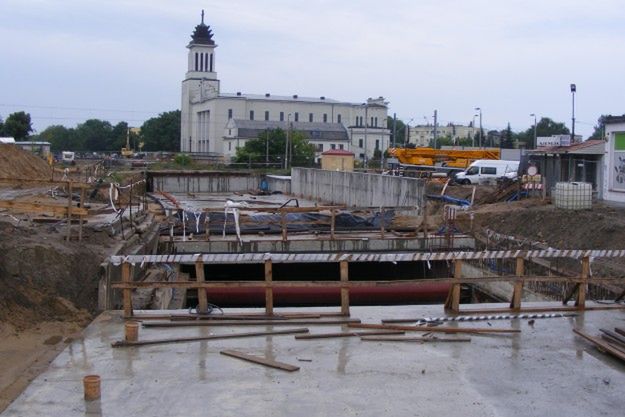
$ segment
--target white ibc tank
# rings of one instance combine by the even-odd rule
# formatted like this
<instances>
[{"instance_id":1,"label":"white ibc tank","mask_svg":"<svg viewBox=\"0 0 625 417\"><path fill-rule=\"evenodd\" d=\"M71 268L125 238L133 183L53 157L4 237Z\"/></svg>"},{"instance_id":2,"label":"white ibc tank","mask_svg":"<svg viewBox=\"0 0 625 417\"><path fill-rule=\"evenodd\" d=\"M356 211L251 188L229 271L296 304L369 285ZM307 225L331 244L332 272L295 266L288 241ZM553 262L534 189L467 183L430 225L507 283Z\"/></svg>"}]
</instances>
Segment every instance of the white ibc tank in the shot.
<instances>
[{"instance_id":1,"label":"white ibc tank","mask_svg":"<svg viewBox=\"0 0 625 417\"><path fill-rule=\"evenodd\" d=\"M557 182L553 191L554 203L557 208L576 210L586 209L590 209L592 204L592 186L590 183L580 182Z\"/></svg>"}]
</instances>

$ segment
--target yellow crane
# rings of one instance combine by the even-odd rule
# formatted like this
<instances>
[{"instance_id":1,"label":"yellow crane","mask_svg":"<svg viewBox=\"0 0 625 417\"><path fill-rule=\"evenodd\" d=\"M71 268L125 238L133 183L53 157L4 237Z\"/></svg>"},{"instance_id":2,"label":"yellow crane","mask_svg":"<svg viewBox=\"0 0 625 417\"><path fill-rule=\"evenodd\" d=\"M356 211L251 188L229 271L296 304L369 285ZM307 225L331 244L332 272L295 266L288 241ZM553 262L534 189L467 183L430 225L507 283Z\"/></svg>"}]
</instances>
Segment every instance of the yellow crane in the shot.
<instances>
[{"instance_id":1,"label":"yellow crane","mask_svg":"<svg viewBox=\"0 0 625 417\"><path fill-rule=\"evenodd\" d=\"M467 168L473 161L483 159L492 159L496 160L500 159L500 150L497 148L491 148L472 150L438 149L425 147L423 148L390 148L388 153L392 156L397 158L401 164L419 165L434 166L438 164L445 166L459 168Z\"/></svg>"}]
</instances>

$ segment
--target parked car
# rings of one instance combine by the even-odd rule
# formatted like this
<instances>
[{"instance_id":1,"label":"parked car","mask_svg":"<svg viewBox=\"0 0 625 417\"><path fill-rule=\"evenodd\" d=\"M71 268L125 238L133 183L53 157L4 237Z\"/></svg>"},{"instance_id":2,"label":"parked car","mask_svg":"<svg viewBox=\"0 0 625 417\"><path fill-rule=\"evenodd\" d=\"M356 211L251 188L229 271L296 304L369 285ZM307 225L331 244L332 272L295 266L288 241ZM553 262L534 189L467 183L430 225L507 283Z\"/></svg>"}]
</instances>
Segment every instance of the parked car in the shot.
<instances>
[{"instance_id":1,"label":"parked car","mask_svg":"<svg viewBox=\"0 0 625 417\"><path fill-rule=\"evenodd\" d=\"M462 184L481 184L493 182L500 178L505 177L509 179L516 179L518 175L519 161L499 160L476 160L468 167L466 171L460 172L455 175L455 182Z\"/></svg>"}]
</instances>

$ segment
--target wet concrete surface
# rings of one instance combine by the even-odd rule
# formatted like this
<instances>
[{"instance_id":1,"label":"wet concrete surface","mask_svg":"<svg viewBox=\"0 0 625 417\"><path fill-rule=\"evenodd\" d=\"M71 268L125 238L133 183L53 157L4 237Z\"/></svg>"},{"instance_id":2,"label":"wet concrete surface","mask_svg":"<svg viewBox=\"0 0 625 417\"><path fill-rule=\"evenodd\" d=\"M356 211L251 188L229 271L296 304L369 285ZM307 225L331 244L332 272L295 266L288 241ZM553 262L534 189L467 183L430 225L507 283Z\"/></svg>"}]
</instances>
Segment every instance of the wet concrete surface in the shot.
<instances>
[{"instance_id":1,"label":"wet concrete surface","mask_svg":"<svg viewBox=\"0 0 625 417\"><path fill-rule=\"evenodd\" d=\"M581 328L596 336L601 328L625 327L625 311L590 311L573 318L536 319L532 326L525 320L497 320L446 324L461 327L519 328L521 334L489 336L471 335L471 343L427 343L363 342L356 338L297 340L291 335L208 341L113 349L110 343L123 338L123 321L118 312L104 312L85 330L84 338L73 341L2 415L7 416L361 416L568 416L622 415L624 404L625 365L600 352L571 332L572 328ZM442 306L388 306L384 307L352 307L352 317L376 323L385 318L443 316ZM271 330L271 326L243 326L239 327L140 329L140 339L180 337ZM220 355L219 350L233 349L299 366L299 371L290 373L253 364ZM102 379L102 399L94 402L83 401L82 377L88 374L99 374ZM309 326L311 333L338 332L342 326ZM337 310L307 308L306 312Z\"/></svg>"}]
</instances>

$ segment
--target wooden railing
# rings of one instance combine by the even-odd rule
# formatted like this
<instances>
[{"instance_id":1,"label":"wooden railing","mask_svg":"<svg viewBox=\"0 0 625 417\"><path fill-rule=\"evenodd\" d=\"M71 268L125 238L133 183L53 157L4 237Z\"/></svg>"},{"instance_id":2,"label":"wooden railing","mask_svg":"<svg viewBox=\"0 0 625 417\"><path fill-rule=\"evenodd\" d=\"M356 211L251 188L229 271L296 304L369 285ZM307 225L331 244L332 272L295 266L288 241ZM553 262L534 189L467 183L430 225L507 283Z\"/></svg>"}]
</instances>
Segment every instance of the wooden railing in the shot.
<instances>
[{"instance_id":1,"label":"wooden railing","mask_svg":"<svg viewBox=\"0 0 625 417\"><path fill-rule=\"evenodd\" d=\"M221 254L112 256L111 260L114 265L122 265L122 280L112 286L123 291L123 309L126 317L132 317L132 290L136 288L182 288L198 290L199 311L207 311L208 302L206 290L219 287L265 288L265 312L269 315L273 314L274 308L273 292L274 288L297 287L331 287L340 288L341 314L349 315L350 305L349 296L351 288L366 286L385 287L408 284L421 285L435 283L449 283L450 289L444 308L451 313L460 313L461 285L494 282L509 282L513 284L510 304L506 309L472 310L473 312L484 311L532 311L581 310L586 309L586 289L588 284L611 282L625 284L625 277L590 277L590 259L597 257L625 257L625 250L551 250L535 251L506 251L407 253L279 254ZM381 281L349 281L349 264L356 262L407 262L412 261L453 261L453 277ZM340 281L273 281L273 263L339 263ZM522 308L522 295L524 284L531 281L574 283L574 289L563 298L563 307L541 308ZM196 281L132 282L131 267L137 264L143 267L147 264L164 264L195 265ZM207 281L204 272L204 264L234 264L239 263L264 264L264 281ZM525 276L525 260L533 258L568 258L581 259L581 271L578 277L546 276ZM516 259L516 275L507 276L463 277L462 266L465 260ZM575 294L575 306L566 306L567 301ZM625 296L624 291L618 298Z\"/></svg>"}]
</instances>

